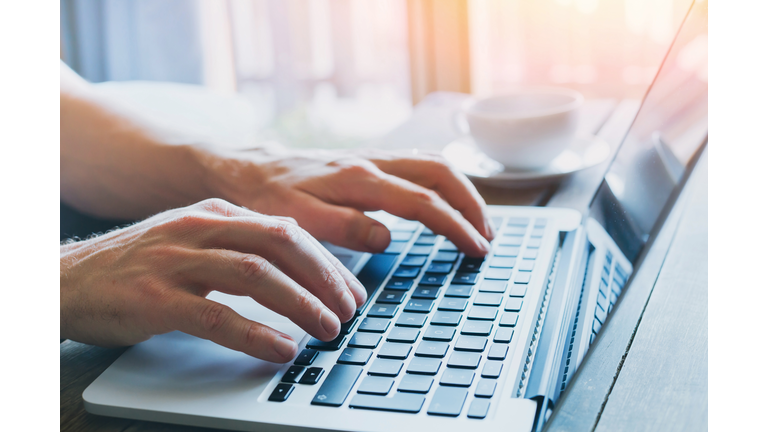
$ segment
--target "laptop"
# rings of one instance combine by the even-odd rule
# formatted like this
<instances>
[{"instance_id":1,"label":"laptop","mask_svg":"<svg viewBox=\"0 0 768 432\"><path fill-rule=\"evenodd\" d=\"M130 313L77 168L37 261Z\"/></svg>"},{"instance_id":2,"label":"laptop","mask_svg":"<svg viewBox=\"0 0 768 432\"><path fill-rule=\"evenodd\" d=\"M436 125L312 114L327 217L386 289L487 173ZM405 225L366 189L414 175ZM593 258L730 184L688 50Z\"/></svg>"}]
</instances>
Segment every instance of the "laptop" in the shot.
<instances>
[{"instance_id":1,"label":"laptop","mask_svg":"<svg viewBox=\"0 0 768 432\"><path fill-rule=\"evenodd\" d=\"M83 392L85 410L98 415L236 430L446 431L479 428L488 431L540 431L568 383L625 290L631 289L633 270L638 267L707 142L707 3L697 2L691 7L622 144L596 192L581 210L560 208L489 206L498 234L487 257L481 259L466 257L449 241L418 223L380 212L372 215L391 228L392 242L384 253L371 255L327 245L361 280L370 298L334 341L325 342L312 338L288 320L249 299L213 293L208 297L232 307L236 312L287 333L301 343L297 358L286 364L271 364L179 332L156 336L129 349Z\"/></svg>"}]
</instances>

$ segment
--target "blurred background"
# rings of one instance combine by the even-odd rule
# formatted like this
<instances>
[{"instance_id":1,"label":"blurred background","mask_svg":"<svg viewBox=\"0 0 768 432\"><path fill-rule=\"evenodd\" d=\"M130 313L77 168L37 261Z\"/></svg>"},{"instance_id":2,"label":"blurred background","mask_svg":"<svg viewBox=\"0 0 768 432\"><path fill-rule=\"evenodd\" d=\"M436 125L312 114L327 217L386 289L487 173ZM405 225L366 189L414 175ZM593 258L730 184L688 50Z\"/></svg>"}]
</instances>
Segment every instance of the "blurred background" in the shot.
<instances>
[{"instance_id":1,"label":"blurred background","mask_svg":"<svg viewBox=\"0 0 768 432\"><path fill-rule=\"evenodd\" d=\"M119 81L160 81L201 85L220 95L236 95L250 104L248 118L264 138L274 138L293 146L352 147L385 134L408 119L416 105L430 92L447 91L485 95L499 93L524 85L559 85L579 90L588 98L642 98L690 4L690 0L132 0L61 0L61 56L64 62L90 82Z\"/></svg>"}]
</instances>

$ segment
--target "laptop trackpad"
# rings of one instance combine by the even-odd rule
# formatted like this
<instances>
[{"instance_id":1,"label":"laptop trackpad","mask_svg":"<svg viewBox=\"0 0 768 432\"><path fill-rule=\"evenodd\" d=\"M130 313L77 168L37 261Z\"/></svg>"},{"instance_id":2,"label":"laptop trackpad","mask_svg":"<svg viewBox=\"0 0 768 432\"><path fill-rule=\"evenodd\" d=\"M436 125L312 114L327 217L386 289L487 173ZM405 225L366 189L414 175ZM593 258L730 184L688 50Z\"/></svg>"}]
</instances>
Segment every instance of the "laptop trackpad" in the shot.
<instances>
[{"instance_id":1,"label":"laptop trackpad","mask_svg":"<svg viewBox=\"0 0 768 432\"><path fill-rule=\"evenodd\" d=\"M283 365L263 361L218 345L210 341L201 339L178 332L173 332L155 337L134 347L118 359L97 381L105 381L106 386L91 386L95 394L83 394L86 398L119 404L118 399L129 406L161 404L158 406L177 405L177 409L194 412L197 403L203 404L214 399L225 401L244 396L256 398ZM237 297L215 292L207 298L227 305L243 316L262 323L290 335L300 344L306 333L286 318L275 313L247 297Z\"/></svg>"}]
</instances>

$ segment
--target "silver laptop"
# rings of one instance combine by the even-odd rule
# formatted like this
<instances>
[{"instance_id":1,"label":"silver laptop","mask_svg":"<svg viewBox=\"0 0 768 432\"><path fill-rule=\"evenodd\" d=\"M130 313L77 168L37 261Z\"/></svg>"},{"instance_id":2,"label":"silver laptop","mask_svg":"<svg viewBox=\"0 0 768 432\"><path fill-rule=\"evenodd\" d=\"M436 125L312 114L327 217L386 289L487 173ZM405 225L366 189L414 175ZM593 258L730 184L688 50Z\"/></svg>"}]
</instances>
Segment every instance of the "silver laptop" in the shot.
<instances>
[{"instance_id":1,"label":"silver laptop","mask_svg":"<svg viewBox=\"0 0 768 432\"><path fill-rule=\"evenodd\" d=\"M129 349L83 392L86 410L100 415L237 430L449 431L480 427L487 431L528 431L542 427L582 359L631 281L634 267L638 266L707 142L707 7L698 3L691 8L622 145L594 196L582 211L556 208L491 206L489 210L498 231L491 253L483 259L464 257L452 243L416 222L403 220L384 213L373 214L391 229L393 242L383 254L371 255L328 246L358 277L369 292L369 301L333 342L323 342L310 337L293 323L248 299L213 293L208 298L227 304L243 316L265 323L301 341L297 359L286 364L271 364L179 332L158 336Z\"/></svg>"}]
</instances>

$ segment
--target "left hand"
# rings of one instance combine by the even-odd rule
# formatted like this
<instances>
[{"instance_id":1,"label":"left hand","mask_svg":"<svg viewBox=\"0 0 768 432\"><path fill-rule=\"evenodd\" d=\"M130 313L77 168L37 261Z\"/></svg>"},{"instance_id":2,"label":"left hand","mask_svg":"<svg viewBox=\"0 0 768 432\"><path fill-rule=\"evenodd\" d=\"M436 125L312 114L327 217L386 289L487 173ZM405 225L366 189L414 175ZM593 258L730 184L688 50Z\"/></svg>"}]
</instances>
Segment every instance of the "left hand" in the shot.
<instances>
[{"instance_id":1,"label":"left hand","mask_svg":"<svg viewBox=\"0 0 768 432\"><path fill-rule=\"evenodd\" d=\"M436 233L445 236L469 256L483 256L490 250L489 242L495 234L483 200L469 180L454 168L439 154L374 150L297 150L278 147L266 147L213 159L209 163L214 190L222 191L220 196L232 202L262 213L292 217L305 229L315 237L343 247L370 252L382 252L390 242L390 232L380 223L364 215L364 211L383 210L406 219L419 221Z\"/></svg>"}]
</instances>

